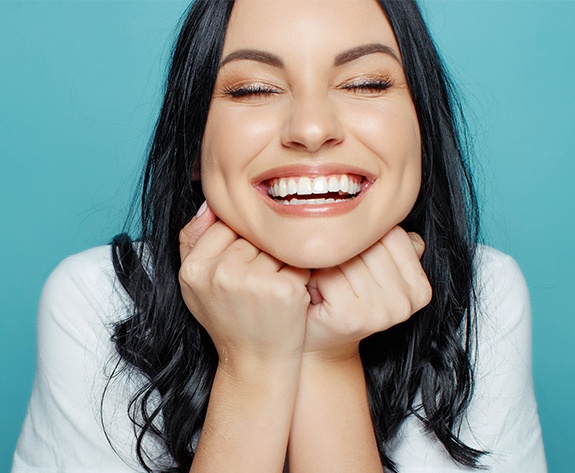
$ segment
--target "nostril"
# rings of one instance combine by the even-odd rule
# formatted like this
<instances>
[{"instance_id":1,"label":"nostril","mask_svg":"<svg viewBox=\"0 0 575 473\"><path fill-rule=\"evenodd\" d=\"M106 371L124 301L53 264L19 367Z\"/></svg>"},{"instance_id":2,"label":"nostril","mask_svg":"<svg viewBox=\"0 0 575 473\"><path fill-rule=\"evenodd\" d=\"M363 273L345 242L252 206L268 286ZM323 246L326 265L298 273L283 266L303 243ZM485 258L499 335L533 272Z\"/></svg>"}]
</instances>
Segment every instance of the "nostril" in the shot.
<instances>
[{"instance_id":1,"label":"nostril","mask_svg":"<svg viewBox=\"0 0 575 473\"><path fill-rule=\"evenodd\" d=\"M295 141L290 141L286 143L284 143L285 145L286 146L290 148L302 151L307 151L307 147L302 143Z\"/></svg>"},{"instance_id":2,"label":"nostril","mask_svg":"<svg viewBox=\"0 0 575 473\"><path fill-rule=\"evenodd\" d=\"M300 140L292 140L284 141L284 146L293 149L297 151L303 151L311 153L319 151L321 149L328 149L338 145L342 141L334 138L331 138L326 140L320 139L304 138Z\"/></svg>"},{"instance_id":3,"label":"nostril","mask_svg":"<svg viewBox=\"0 0 575 473\"><path fill-rule=\"evenodd\" d=\"M299 107L292 115L284 130L282 138L282 143L287 147L300 151L315 152L324 148L331 148L342 142L344 137L344 133L340 123L332 112L320 104L308 103L304 107Z\"/></svg>"}]
</instances>

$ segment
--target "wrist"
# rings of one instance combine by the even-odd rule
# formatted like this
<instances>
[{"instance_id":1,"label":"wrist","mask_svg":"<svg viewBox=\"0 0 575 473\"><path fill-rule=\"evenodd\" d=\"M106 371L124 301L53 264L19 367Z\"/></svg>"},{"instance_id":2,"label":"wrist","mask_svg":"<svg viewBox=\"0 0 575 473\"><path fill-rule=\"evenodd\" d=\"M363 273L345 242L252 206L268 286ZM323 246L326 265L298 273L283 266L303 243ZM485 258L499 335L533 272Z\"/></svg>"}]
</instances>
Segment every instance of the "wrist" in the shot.
<instances>
[{"instance_id":1,"label":"wrist","mask_svg":"<svg viewBox=\"0 0 575 473\"><path fill-rule=\"evenodd\" d=\"M233 356L224 350L221 350L217 370L220 375L232 382L241 384L246 383L251 385L264 384L281 380L289 380L293 378L298 379L302 361L302 352L285 355L265 355L250 353L234 354Z\"/></svg>"},{"instance_id":2,"label":"wrist","mask_svg":"<svg viewBox=\"0 0 575 473\"><path fill-rule=\"evenodd\" d=\"M313 350L305 351L302 355L302 363L311 364L341 364L354 363L358 361L361 362L359 351L359 343L351 343L347 345L331 347L320 350Z\"/></svg>"}]
</instances>

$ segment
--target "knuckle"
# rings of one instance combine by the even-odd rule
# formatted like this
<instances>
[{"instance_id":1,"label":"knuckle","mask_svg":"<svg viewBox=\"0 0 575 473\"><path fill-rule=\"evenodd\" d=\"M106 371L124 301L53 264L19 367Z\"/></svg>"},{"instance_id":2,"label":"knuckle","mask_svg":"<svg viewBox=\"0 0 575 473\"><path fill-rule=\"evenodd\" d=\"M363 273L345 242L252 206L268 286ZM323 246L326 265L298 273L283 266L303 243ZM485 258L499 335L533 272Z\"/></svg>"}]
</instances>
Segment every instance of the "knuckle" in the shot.
<instances>
[{"instance_id":1,"label":"knuckle","mask_svg":"<svg viewBox=\"0 0 575 473\"><path fill-rule=\"evenodd\" d=\"M180 243L182 244L186 243L187 239L186 227L184 227L179 231L178 238Z\"/></svg>"},{"instance_id":2,"label":"knuckle","mask_svg":"<svg viewBox=\"0 0 575 473\"><path fill-rule=\"evenodd\" d=\"M413 312L421 309L431 302L433 295L432 287L428 278L421 267L420 270L410 283L410 290L413 306Z\"/></svg>"},{"instance_id":3,"label":"knuckle","mask_svg":"<svg viewBox=\"0 0 575 473\"><path fill-rule=\"evenodd\" d=\"M193 262L187 257L182 264L179 271L179 279L181 283L184 283L189 286L194 286L198 282L203 279L200 275L200 265L195 262Z\"/></svg>"},{"instance_id":4,"label":"knuckle","mask_svg":"<svg viewBox=\"0 0 575 473\"><path fill-rule=\"evenodd\" d=\"M417 238L418 239L414 240L414 248L418 257L421 258L425 251L425 243L417 234Z\"/></svg>"},{"instance_id":5,"label":"knuckle","mask_svg":"<svg viewBox=\"0 0 575 473\"><path fill-rule=\"evenodd\" d=\"M263 287L263 282L258 274L254 274L253 272L249 272L244 275L242 285L245 291L251 295L256 295L263 294L265 289Z\"/></svg>"},{"instance_id":6,"label":"knuckle","mask_svg":"<svg viewBox=\"0 0 575 473\"><path fill-rule=\"evenodd\" d=\"M414 286L412 291L412 295L414 303L414 307L415 311L419 310L427 305L431 302L433 296L433 292L432 287L426 275L422 272L419 279Z\"/></svg>"},{"instance_id":7,"label":"knuckle","mask_svg":"<svg viewBox=\"0 0 575 473\"><path fill-rule=\"evenodd\" d=\"M301 300L305 289L305 286L290 278L281 279L281 283L275 283L273 286L273 293L274 297L278 299L287 304L291 304L297 301Z\"/></svg>"},{"instance_id":8,"label":"knuckle","mask_svg":"<svg viewBox=\"0 0 575 473\"><path fill-rule=\"evenodd\" d=\"M211 281L214 287L220 290L229 290L232 284L234 279L231 273L232 269L229 264L222 262L215 266L212 273L211 277Z\"/></svg>"},{"instance_id":9,"label":"knuckle","mask_svg":"<svg viewBox=\"0 0 575 473\"><path fill-rule=\"evenodd\" d=\"M419 303L420 301L419 308L420 309L428 305L431 301L433 297L433 291L432 287L430 283L426 278L425 282L422 286L419 292L420 298Z\"/></svg>"},{"instance_id":10,"label":"knuckle","mask_svg":"<svg viewBox=\"0 0 575 473\"><path fill-rule=\"evenodd\" d=\"M400 292L397 296L395 302L395 313L400 321L404 321L408 319L415 311L411 298L407 294Z\"/></svg>"},{"instance_id":11,"label":"knuckle","mask_svg":"<svg viewBox=\"0 0 575 473\"><path fill-rule=\"evenodd\" d=\"M203 299L203 294L209 293L211 291L209 273L210 268L204 262L198 261L189 261L188 264L182 265L178 274L178 280L182 293L188 301L190 297Z\"/></svg>"}]
</instances>

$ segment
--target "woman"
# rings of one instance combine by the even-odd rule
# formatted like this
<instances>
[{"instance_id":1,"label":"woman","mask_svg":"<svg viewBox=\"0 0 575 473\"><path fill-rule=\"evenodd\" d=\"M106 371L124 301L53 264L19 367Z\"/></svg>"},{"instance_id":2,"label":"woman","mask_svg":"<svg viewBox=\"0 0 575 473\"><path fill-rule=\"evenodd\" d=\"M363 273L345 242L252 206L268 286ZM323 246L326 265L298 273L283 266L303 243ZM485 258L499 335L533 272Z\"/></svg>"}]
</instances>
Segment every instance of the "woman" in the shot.
<instances>
[{"instance_id":1,"label":"woman","mask_svg":"<svg viewBox=\"0 0 575 473\"><path fill-rule=\"evenodd\" d=\"M110 248L98 248L66 260L46 284L40 316L40 360L33 398L15 458L14 471L131 471L281 471L288 458L289 471L458 471L487 465L497 472L546 470L529 366L529 309L523 280L514 262L493 250L477 246L477 209L461 141L459 116L451 87L415 2L375 1L197 0L191 8L176 46L164 101L143 182L141 244L119 235Z\"/></svg>"}]
</instances>

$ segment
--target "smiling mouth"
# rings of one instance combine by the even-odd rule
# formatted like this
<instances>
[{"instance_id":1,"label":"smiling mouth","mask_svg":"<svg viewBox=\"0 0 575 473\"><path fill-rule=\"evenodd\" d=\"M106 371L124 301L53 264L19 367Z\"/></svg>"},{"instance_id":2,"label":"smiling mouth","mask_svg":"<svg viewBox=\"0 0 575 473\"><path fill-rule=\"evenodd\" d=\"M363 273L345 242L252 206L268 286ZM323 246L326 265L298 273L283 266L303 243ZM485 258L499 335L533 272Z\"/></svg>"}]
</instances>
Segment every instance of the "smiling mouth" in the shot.
<instances>
[{"instance_id":1,"label":"smiling mouth","mask_svg":"<svg viewBox=\"0 0 575 473\"><path fill-rule=\"evenodd\" d=\"M355 198L361 193L363 177L351 174L333 174L326 176L319 176L309 177L305 176L297 177L286 177L269 179L264 183L267 187L267 195L275 201L285 205L325 205L343 203Z\"/></svg>"}]
</instances>

